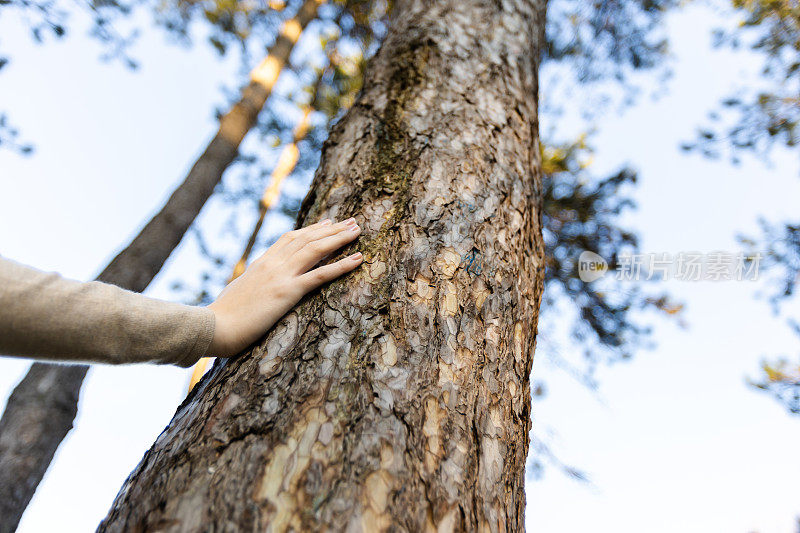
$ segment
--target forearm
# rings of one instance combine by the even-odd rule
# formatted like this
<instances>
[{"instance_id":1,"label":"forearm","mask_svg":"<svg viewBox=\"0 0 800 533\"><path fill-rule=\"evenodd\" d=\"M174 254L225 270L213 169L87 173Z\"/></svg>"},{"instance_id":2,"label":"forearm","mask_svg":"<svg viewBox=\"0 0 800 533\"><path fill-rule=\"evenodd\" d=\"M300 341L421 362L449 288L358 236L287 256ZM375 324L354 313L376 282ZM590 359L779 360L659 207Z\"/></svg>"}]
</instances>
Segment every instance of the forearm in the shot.
<instances>
[{"instance_id":1,"label":"forearm","mask_svg":"<svg viewBox=\"0 0 800 533\"><path fill-rule=\"evenodd\" d=\"M54 273L45 273L0 257L0 354L70 362L96 362L116 364L150 362L190 366L206 353L214 334L214 315L211 310L157 300L110 285L97 282L83 283L65 279Z\"/></svg>"}]
</instances>

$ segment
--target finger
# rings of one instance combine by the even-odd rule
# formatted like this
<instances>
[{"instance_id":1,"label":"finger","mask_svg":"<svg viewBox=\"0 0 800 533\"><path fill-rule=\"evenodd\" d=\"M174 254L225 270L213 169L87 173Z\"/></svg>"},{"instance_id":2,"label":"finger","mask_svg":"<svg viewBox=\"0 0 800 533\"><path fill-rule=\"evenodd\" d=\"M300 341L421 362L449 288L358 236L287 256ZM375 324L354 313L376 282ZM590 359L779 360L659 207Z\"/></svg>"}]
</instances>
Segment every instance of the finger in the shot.
<instances>
[{"instance_id":1,"label":"finger","mask_svg":"<svg viewBox=\"0 0 800 533\"><path fill-rule=\"evenodd\" d=\"M299 273L304 273L313 267L318 263L327 255L337 250L356 239L361 231L360 227L355 225L337 233L308 243L297 251L290 260Z\"/></svg>"},{"instance_id":2,"label":"finger","mask_svg":"<svg viewBox=\"0 0 800 533\"><path fill-rule=\"evenodd\" d=\"M308 292L347 273L358 267L363 261L362 253L358 252L333 263L312 270L299 277Z\"/></svg>"},{"instance_id":3,"label":"finger","mask_svg":"<svg viewBox=\"0 0 800 533\"><path fill-rule=\"evenodd\" d=\"M297 231L293 238L285 247L285 251L291 255L311 242L318 240L345 230L356 224L354 217L348 219L338 223L321 226L308 226Z\"/></svg>"},{"instance_id":4,"label":"finger","mask_svg":"<svg viewBox=\"0 0 800 533\"><path fill-rule=\"evenodd\" d=\"M278 239L270 248L271 250L276 251L283 250L299 239L303 239L303 236L310 231L315 231L320 229L329 228L333 225L331 219L324 219L316 223L296 230L294 230L284 233Z\"/></svg>"}]
</instances>

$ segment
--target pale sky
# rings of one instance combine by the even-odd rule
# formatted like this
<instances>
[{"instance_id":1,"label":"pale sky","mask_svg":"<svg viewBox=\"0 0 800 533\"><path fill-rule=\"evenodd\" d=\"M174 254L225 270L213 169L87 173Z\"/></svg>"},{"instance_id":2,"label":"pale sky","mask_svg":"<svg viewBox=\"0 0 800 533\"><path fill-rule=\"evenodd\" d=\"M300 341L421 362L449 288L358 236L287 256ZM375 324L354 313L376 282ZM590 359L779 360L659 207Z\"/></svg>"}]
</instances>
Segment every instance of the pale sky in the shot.
<instances>
[{"instance_id":1,"label":"pale sky","mask_svg":"<svg viewBox=\"0 0 800 533\"><path fill-rule=\"evenodd\" d=\"M686 305L687 330L663 322L655 332L656 349L638 354L631 362L600 369L600 394L591 394L541 358L534 363L534 374L548 381L548 397L534 404L534 424L546 431L553 427L559 456L590 474L591 484L576 483L550 468L542 480L528 483L527 529L537 532L733 532L792 533L800 508L800 453L800 418L789 416L773 399L748 388L744 378L755 375L762 356L799 353L797 340L763 302L753 298L757 285L745 282L670 282L666 287ZM78 23L67 40L45 46L34 46L15 18L0 18L0 46L13 57L0 76L0 105L38 148L28 159L0 150L0 255L79 279L91 279L162 203L215 130L212 107L222 101L219 88L236 71L236 61L220 62L205 44L188 50L165 44L162 33L146 30L133 52L143 65L138 73L98 62L99 47L84 37ZM773 220L796 218L800 186L797 154L776 153L770 166L750 158L740 167L683 155L678 148L717 100L756 71L759 62L742 55L710 49L710 31L720 13L695 5L669 20L675 70L667 95L654 101L645 97L631 110L604 118L596 138L598 171L631 162L640 170L640 185L634 194L640 206L628 221L642 232L642 252L737 250L734 234L753 230L759 213ZM109 367L94 366L82 392L79 416L22 520L19 532L93 530L104 516L122 482L167 423L184 395L188 370L151 366ZM157 297L174 298L167 285L196 264L193 246L185 246L175 256L149 293ZM0 394L4 400L27 369L28 362L4 358L0 360ZM202 215L207 224L213 222L213 207Z\"/></svg>"}]
</instances>

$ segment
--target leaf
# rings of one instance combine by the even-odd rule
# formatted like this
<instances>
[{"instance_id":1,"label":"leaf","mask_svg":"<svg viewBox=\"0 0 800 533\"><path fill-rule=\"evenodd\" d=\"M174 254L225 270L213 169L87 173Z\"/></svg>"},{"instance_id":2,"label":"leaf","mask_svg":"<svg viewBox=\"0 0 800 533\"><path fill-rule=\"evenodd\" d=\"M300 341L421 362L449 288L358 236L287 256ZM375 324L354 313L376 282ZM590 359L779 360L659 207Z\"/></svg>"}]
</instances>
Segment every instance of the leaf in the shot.
<instances>
[{"instance_id":1,"label":"leaf","mask_svg":"<svg viewBox=\"0 0 800 533\"><path fill-rule=\"evenodd\" d=\"M219 39L217 37L211 36L209 39L210 42L214 47L220 56L223 56L226 52L226 45Z\"/></svg>"}]
</instances>

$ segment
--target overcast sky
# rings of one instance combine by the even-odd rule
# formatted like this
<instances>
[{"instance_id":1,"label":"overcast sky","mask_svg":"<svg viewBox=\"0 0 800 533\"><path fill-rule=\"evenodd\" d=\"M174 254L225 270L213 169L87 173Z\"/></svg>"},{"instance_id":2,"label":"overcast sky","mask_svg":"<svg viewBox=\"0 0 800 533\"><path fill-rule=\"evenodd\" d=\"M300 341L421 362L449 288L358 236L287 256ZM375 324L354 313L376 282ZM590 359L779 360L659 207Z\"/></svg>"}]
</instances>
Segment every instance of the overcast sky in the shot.
<instances>
[{"instance_id":1,"label":"overcast sky","mask_svg":"<svg viewBox=\"0 0 800 533\"><path fill-rule=\"evenodd\" d=\"M533 372L548 381L548 396L534 405L534 424L552 435L561 458L589 473L591 484L578 483L550 469L542 480L528 483L527 529L538 532L793 532L795 517L800 516L800 418L790 418L774 400L747 387L745 377L756 375L762 356L798 353L798 341L762 301L754 299L756 284L745 282L669 282L668 289L686 305L687 330L666 322L655 330L656 350L639 353L633 361L600 370L600 392L594 395L539 358ZM0 102L38 150L27 159L0 149L0 255L79 279L91 279L164 201L215 130L212 107L221 102L220 85L235 74L236 62L220 62L206 45L187 50L166 44L160 32L146 30L133 51L143 66L138 72L98 62L99 46L83 36L79 23L68 40L36 47L15 17L0 18L1 46L13 58L0 77ZM639 210L628 221L641 231L643 252L737 250L734 233L753 230L760 213L774 220L796 217L800 186L797 154L777 153L769 164L749 158L739 167L681 154L678 148L720 98L755 74L759 62L745 55L710 49L710 32L721 12L697 5L669 19L675 72L664 98L645 99L621 115L605 117L595 138L597 170L610 170L630 161L640 171ZM22 520L19 532L93 530L105 514L124 479L169 420L185 392L188 370L151 366L115 368L94 366L82 392L79 417ZM195 251L187 245L178 252L149 292L157 297L174 298L167 285L196 264ZM0 359L0 395L4 400L27 369L25 360Z\"/></svg>"}]
</instances>

